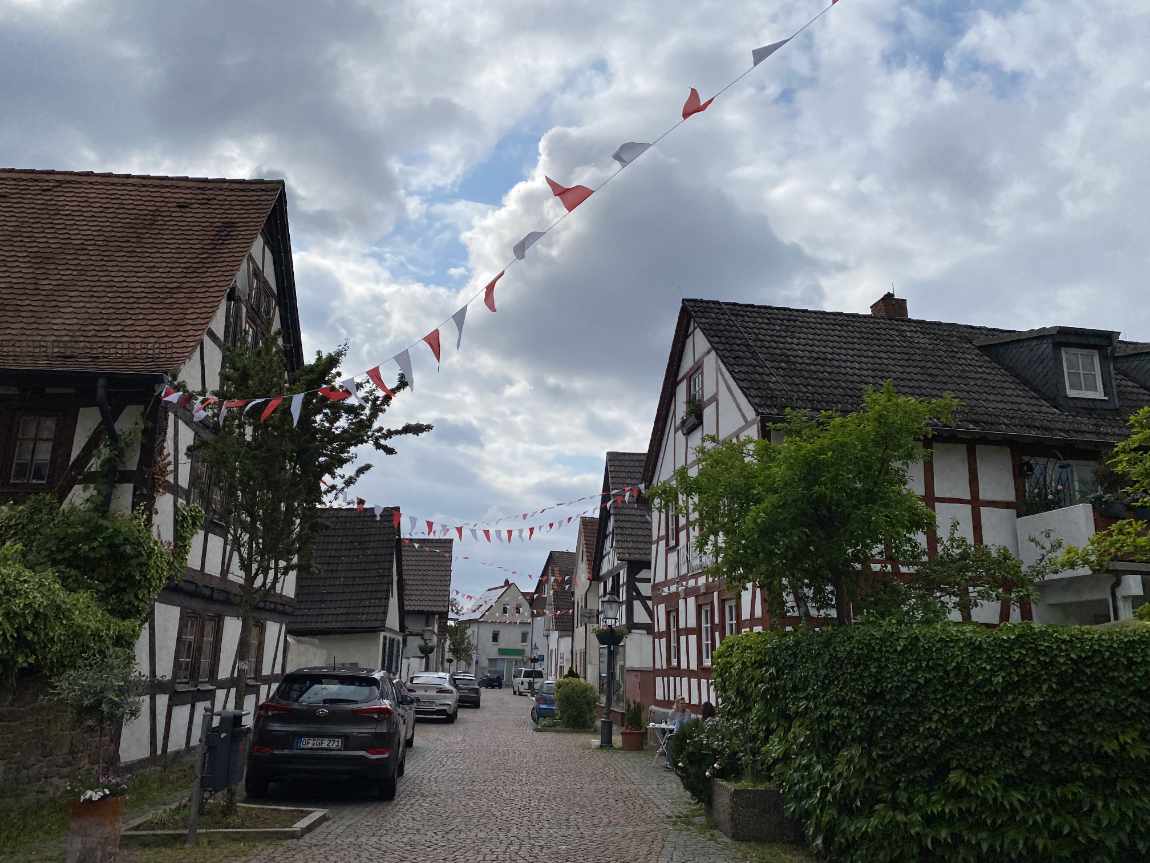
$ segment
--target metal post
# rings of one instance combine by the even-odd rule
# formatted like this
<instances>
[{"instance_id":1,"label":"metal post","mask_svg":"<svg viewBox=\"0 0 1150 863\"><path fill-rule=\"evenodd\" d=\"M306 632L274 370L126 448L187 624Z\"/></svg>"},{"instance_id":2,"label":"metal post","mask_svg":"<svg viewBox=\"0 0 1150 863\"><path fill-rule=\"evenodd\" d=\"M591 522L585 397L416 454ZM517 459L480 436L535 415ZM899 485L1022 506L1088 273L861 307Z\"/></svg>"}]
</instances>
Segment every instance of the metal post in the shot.
<instances>
[{"instance_id":1,"label":"metal post","mask_svg":"<svg viewBox=\"0 0 1150 863\"><path fill-rule=\"evenodd\" d=\"M614 682L614 643L607 644L607 669L604 717L600 720L600 748L607 749L613 748L613 723L611 719L612 693ZM614 638L614 625L608 627L613 642Z\"/></svg>"},{"instance_id":2,"label":"metal post","mask_svg":"<svg viewBox=\"0 0 1150 863\"><path fill-rule=\"evenodd\" d=\"M211 706L207 704L203 709L203 716L198 747L197 766L192 792L186 844L187 847L194 847L196 841L202 794L202 785L204 766L206 755L206 741L213 714Z\"/></svg>"}]
</instances>

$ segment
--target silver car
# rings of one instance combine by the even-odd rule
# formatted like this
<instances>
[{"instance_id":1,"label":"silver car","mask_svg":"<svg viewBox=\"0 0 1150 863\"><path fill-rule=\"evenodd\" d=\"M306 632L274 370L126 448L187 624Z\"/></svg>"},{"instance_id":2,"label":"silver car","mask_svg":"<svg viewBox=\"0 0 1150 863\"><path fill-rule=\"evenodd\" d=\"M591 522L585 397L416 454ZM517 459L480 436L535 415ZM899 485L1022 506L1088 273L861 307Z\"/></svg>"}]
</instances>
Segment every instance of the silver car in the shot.
<instances>
[{"instance_id":1,"label":"silver car","mask_svg":"<svg viewBox=\"0 0 1150 863\"><path fill-rule=\"evenodd\" d=\"M436 672L425 672L412 675L409 681L408 690L417 699L415 707L417 716L440 716L446 718L448 722L455 722L458 715L458 690L452 685L450 675L446 673Z\"/></svg>"}]
</instances>

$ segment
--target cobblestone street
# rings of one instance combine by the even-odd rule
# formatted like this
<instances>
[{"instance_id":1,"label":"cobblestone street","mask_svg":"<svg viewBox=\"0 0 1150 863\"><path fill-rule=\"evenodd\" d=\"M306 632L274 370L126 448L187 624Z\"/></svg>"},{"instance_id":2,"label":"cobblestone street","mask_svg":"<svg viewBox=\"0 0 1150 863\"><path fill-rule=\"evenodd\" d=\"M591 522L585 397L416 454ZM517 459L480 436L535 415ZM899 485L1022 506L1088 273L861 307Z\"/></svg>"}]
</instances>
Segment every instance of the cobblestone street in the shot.
<instances>
[{"instance_id":1,"label":"cobblestone street","mask_svg":"<svg viewBox=\"0 0 1150 863\"><path fill-rule=\"evenodd\" d=\"M532 732L527 717L531 702L506 690L485 690L481 710L462 709L455 725L433 720L420 722L395 802L372 800L365 789L340 786L277 786L270 802L306 803L331 809L331 820L300 841L270 848L249 859L249 863L431 863L670 863L715 863L740 859L732 846L720 836L700 832L689 825L690 801L674 775L653 763L653 753L602 752L592 747L594 733Z\"/></svg>"}]
</instances>

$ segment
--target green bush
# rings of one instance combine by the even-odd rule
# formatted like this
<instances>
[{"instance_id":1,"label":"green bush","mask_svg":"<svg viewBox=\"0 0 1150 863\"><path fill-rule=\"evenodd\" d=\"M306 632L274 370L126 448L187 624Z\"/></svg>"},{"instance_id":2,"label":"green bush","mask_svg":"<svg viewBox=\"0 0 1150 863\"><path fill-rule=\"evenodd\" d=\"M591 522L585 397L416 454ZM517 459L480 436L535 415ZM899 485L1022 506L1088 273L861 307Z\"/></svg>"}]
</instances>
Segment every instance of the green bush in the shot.
<instances>
[{"instance_id":1,"label":"green bush","mask_svg":"<svg viewBox=\"0 0 1150 863\"><path fill-rule=\"evenodd\" d=\"M597 700L596 688L578 678L563 677L556 682L556 700L559 720L563 726L570 728L588 728L593 725Z\"/></svg>"},{"instance_id":2,"label":"green bush","mask_svg":"<svg viewBox=\"0 0 1150 863\"><path fill-rule=\"evenodd\" d=\"M672 766L687 791L699 802L706 804L711 802L712 778L737 779L743 775L742 747L743 737L740 729L724 719L690 720L669 738L669 752Z\"/></svg>"},{"instance_id":3,"label":"green bush","mask_svg":"<svg viewBox=\"0 0 1150 863\"><path fill-rule=\"evenodd\" d=\"M65 669L82 655L120 648L131 648L138 631L138 624L117 619L108 614L89 593L67 591L52 570L32 570L21 562L19 545L0 546L0 671L7 682L21 669L34 668L48 674Z\"/></svg>"},{"instance_id":4,"label":"green bush","mask_svg":"<svg viewBox=\"0 0 1150 863\"><path fill-rule=\"evenodd\" d=\"M929 626L856 626L785 634L747 634L725 640L715 655L715 675L724 717L748 717L791 814L800 818L814 846L836 861L1129 861L1147 859L1150 842L1150 626L1110 629L1016 625L993 629L948 624Z\"/></svg>"}]
</instances>

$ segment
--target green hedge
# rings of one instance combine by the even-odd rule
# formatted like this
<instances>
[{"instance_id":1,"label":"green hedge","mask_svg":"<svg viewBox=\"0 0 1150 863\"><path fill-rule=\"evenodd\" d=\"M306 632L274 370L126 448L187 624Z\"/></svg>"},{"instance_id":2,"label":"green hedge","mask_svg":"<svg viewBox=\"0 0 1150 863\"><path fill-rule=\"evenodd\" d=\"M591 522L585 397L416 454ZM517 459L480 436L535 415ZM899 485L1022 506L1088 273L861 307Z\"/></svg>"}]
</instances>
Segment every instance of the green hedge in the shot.
<instances>
[{"instance_id":1,"label":"green hedge","mask_svg":"<svg viewBox=\"0 0 1150 863\"><path fill-rule=\"evenodd\" d=\"M1110 629L1016 625L993 629L947 624L916 627L862 625L781 635L756 633L725 640L713 660L722 716L748 720L791 810L804 824L812 844L836 861L1128 861L1150 859L1150 626Z\"/></svg>"},{"instance_id":2,"label":"green hedge","mask_svg":"<svg viewBox=\"0 0 1150 863\"><path fill-rule=\"evenodd\" d=\"M593 724L598 696L594 687L578 678L564 677L556 682L556 701L559 721L565 728L590 728Z\"/></svg>"}]
</instances>

